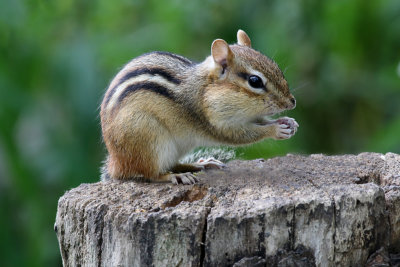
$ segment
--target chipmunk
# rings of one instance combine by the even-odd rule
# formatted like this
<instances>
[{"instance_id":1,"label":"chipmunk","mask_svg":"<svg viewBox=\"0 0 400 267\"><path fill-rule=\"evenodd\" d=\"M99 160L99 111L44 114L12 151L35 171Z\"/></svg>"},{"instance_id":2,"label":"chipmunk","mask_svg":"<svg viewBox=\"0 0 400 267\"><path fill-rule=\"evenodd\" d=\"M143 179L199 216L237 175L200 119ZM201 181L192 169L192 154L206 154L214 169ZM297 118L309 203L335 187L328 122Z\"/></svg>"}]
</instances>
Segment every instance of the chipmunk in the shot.
<instances>
[{"instance_id":1,"label":"chipmunk","mask_svg":"<svg viewBox=\"0 0 400 267\"><path fill-rule=\"evenodd\" d=\"M100 113L103 138L108 151L108 155L103 170L102 178L124 179L139 178L149 181L170 181L175 184L192 184L198 181L193 172L209 168L223 168L223 163L211 158L190 164L179 164L179 159L195 148L201 146L228 145L240 145L254 143L265 138L287 139L293 136L297 130L298 124L294 119L286 117L273 120L268 117L283 111L295 108L296 103L282 72L274 61L252 48L250 38L240 29L237 33L237 44L229 45L222 39L215 39L211 46L211 54L202 63L196 63L182 56L166 52L151 52L133 59L115 76L106 92L101 107Z\"/></svg>"}]
</instances>

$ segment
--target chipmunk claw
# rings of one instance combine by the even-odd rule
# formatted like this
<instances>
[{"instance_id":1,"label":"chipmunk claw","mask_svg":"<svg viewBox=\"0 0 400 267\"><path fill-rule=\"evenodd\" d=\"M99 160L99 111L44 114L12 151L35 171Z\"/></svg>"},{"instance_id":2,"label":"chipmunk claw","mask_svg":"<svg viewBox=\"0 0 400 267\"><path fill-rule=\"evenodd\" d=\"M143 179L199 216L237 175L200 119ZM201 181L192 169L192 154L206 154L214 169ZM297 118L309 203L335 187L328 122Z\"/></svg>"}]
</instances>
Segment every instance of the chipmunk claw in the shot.
<instances>
[{"instance_id":1,"label":"chipmunk claw","mask_svg":"<svg viewBox=\"0 0 400 267\"><path fill-rule=\"evenodd\" d=\"M222 162L212 157L206 159L204 158L200 158L196 163L196 165L204 167L204 169L221 169L227 166Z\"/></svg>"},{"instance_id":2,"label":"chipmunk claw","mask_svg":"<svg viewBox=\"0 0 400 267\"><path fill-rule=\"evenodd\" d=\"M184 173L174 173L170 174L170 179L172 183L178 185L178 184L182 184L187 185L194 184L199 181L197 177L192 173L188 172Z\"/></svg>"}]
</instances>

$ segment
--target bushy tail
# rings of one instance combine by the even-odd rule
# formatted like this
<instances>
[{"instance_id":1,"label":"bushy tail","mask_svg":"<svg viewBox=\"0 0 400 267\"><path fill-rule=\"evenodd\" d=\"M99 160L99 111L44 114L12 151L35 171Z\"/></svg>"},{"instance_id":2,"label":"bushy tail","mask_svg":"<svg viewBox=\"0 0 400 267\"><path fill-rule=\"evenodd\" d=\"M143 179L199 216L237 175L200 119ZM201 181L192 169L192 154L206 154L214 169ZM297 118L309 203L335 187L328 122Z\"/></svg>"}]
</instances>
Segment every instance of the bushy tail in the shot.
<instances>
[{"instance_id":1,"label":"bushy tail","mask_svg":"<svg viewBox=\"0 0 400 267\"><path fill-rule=\"evenodd\" d=\"M111 178L108 172L107 165L108 165L109 157L108 155L105 160L101 163L103 164L101 168L100 169L101 177L100 175L100 180L103 181L109 181Z\"/></svg>"}]
</instances>

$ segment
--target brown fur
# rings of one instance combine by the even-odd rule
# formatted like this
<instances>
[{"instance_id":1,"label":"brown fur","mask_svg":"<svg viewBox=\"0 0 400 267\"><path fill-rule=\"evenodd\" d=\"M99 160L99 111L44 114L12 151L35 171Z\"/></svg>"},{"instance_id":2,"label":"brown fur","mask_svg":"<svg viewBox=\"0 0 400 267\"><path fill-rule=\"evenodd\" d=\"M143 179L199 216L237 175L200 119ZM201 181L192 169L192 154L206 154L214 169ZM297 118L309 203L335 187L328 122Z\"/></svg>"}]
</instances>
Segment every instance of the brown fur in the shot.
<instances>
[{"instance_id":1,"label":"brown fur","mask_svg":"<svg viewBox=\"0 0 400 267\"><path fill-rule=\"evenodd\" d=\"M150 53L134 59L126 65L110 84L103 101L100 114L104 141L109 153L106 168L109 176L116 179L141 178L157 181L164 181L172 178L168 171L195 171L196 165L178 165L177 160L196 146L212 144L227 144L236 145L252 143L268 137L276 138L277 129L275 124L258 125L253 122L266 115L271 115L294 107L288 85L281 71L275 62L251 48L251 41L245 33L238 31L238 45L227 45L225 41L218 39L212 45L212 55L200 64L194 65L182 57L165 53ZM263 74L268 81L266 92L250 90L247 81L237 76L239 72L247 73L254 69ZM125 87L138 82L161 84L166 91L157 93L157 90L137 90L126 95L120 103L118 99ZM126 81L120 88L118 86L125 75L141 68L151 69L153 68L164 69L166 73L171 73L177 82L172 82L162 74L144 74Z\"/></svg>"}]
</instances>

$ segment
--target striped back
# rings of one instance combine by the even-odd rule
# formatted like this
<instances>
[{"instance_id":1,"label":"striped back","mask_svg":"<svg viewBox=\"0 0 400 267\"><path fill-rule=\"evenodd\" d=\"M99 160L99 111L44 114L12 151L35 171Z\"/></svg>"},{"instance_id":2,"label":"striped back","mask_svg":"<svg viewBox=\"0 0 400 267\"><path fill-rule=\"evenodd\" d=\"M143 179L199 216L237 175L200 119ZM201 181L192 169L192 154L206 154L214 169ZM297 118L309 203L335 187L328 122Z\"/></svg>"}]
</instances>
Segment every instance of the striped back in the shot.
<instances>
[{"instance_id":1,"label":"striped back","mask_svg":"<svg viewBox=\"0 0 400 267\"><path fill-rule=\"evenodd\" d=\"M102 105L102 112L107 113L118 108L126 97L140 90L148 90L174 100L173 88L179 86L182 82L182 75L178 75L184 72L186 68L195 63L181 56L166 52L153 52L151 53L145 54L134 59L130 62L119 72L111 83L105 94Z\"/></svg>"}]
</instances>

